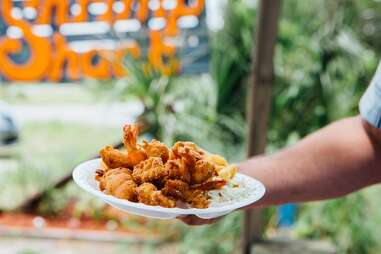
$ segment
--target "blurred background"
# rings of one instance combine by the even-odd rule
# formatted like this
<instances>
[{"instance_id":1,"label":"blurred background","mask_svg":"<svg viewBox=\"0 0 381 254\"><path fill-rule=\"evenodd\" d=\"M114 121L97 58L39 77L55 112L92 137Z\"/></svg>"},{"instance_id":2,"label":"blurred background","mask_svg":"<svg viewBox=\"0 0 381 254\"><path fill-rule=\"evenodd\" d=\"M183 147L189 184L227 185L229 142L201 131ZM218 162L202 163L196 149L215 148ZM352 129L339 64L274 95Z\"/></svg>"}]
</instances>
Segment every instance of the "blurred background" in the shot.
<instances>
[{"instance_id":1,"label":"blurred background","mask_svg":"<svg viewBox=\"0 0 381 254\"><path fill-rule=\"evenodd\" d=\"M255 45L255 28L257 12L257 0L234 0L178 1L174 0L106 1L2 0L0 24L0 166L0 253L14 254L119 253L240 253L242 213L235 212L211 226L190 227L175 221L154 220L122 213L87 195L69 180L72 169L79 163L95 156L101 147L120 142L122 124L140 121L145 127L143 136L149 139L154 137L170 145L176 140L191 140L208 150L226 156L230 162L238 162L245 158L246 139L246 97L251 67L251 53ZM282 4L275 58L275 79L268 135L268 153L297 142L300 138L337 119L357 114L358 101L373 75L381 56L381 0L298 1L286 0ZM310 253L343 253L364 254L381 253L381 186L376 186L337 200L264 210L265 238L281 237L312 240L322 246L330 245L329 250ZM274 253L263 248L256 253ZM60 188L51 188L56 183Z\"/></svg>"}]
</instances>

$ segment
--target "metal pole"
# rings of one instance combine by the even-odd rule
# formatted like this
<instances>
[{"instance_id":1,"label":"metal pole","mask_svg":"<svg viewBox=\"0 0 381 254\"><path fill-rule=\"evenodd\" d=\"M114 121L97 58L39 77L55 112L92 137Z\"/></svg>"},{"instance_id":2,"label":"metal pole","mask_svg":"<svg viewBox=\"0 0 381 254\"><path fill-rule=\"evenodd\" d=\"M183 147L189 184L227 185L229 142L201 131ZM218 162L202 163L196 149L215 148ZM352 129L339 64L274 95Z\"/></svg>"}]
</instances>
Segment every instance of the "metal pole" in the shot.
<instances>
[{"instance_id":1,"label":"metal pole","mask_svg":"<svg viewBox=\"0 0 381 254\"><path fill-rule=\"evenodd\" d=\"M280 11L280 0L259 0L256 36L256 45L253 50L252 61L253 64L251 78L251 83L248 102L247 118L248 120L248 139L247 156L250 157L264 153L266 145L266 141L269 115L271 103L272 85L274 73L273 62L277 34L278 32L278 22ZM263 232L263 228L260 209L253 209L245 212L243 230L243 253L248 254L251 252L252 244L256 241L260 240Z\"/></svg>"}]
</instances>

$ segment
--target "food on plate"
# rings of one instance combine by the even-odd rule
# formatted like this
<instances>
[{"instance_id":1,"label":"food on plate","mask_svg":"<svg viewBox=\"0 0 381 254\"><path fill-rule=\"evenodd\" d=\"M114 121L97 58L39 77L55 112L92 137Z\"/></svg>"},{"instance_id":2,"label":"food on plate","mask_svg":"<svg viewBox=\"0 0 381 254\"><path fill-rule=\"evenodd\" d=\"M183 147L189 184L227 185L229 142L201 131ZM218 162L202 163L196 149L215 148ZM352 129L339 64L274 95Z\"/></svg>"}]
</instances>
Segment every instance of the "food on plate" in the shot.
<instances>
[{"instance_id":1,"label":"food on plate","mask_svg":"<svg viewBox=\"0 0 381 254\"><path fill-rule=\"evenodd\" d=\"M136 201L136 193L135 189L138 185L133 181L131 169L123 168L122 167L111 169L105 172L101 170L96 171L96 179L100 182L99 186L102 191L106 190L109 194L113 195L118 198L125 199L132 201Z\"/></svg>"},{"instance_id":2,"label":"food on plate","mask_svg":"<svg viewBox=\"0 0 381 254\"><path fill-rule=\"evenodd\" d=\"M147 183L142 184L136 189L138 197L139 202L149 205L156 206L161 206L169 208L173 208L176 204L175 200L170 198L166 196L159 190L157 188L154 184L145 182Z\"/></svg>"},{"instance_id":3,"label":"food on plate","mask_svg":"<svg viewBox=\"0 0 381 254\"><path fill-rule=\"evenodd\" d=\"M142 161L133 168L133 171L132 176L136 183L141 184L146 182L150 182L151 183L159 181L168 175L164 166L164 164L161 158L162 157L151 157L146 160Z\"/></svg>"},{"instance_id":4,"label":"food on plate","mask_svg":"<svg viewBox=\"0 0 381 254\"><path fill-rule=\"evenodd\" d=\"M183 159L171 159L173 160L168 160L166 164L165 165L166 170L168 174L166 178L169 179L178 179L183 181L189 183L191 178L190 172L188 167L185 163Z\"/></svg>"},{"instance_id":5,"label":"food on plate","mask_svg":"<svg viewBox=\"0 0 381 254\"><path fill-rule=\"evenodd\" d=\"M132 164L130 160L125 154L118 150L113 148L112 146L107 146L101 150L100 153L100 157L101 155L103 165L101 166L104 168L109 168L113 169L114 168L123 167L127 168L131 166Z\"/></svg>"},{"instance_id":6,"label":"food on plate","mask_svg":"<svg viewBox=\"0 0 381 254\"><path fill-rule=\"evenodd\" d=\"M150 142L146 142L148 141L143 140L143 144L142 146L146 153L148 157L159 157L162 159L163 163L166 163L168 161L170 154L170 149L164 144L154 139Z\"/></svg>"},{"instance_id":7,"label":"food on plate","mask_svg":"<svg viewBox=\"0 0 381 254\"><path fill-rule=\"evenodd\" d=\"M137 141L140 129L138 125L133 124L123 126L123 142L126 151L120 151L108 145L100 151L101 163L101 168L97 170L95 178L99 183L100 190L115 197L133 202L139 202L148 205L172 208L178 204L198 208L208 208L210 201L209 191L222 189L235 175L237 170L236 165L229 165L225 159L221 156L207 153L194 143L180 141L175 143L172 147L168 147L164 144L156 140L144 141L140 145Z\"/></svg>"},{"instance_id":8,"label":"food on plate","mask_svg":"<svg viewBox=\"0 0 381 254\"><path fill-rule=\"evenodd\" d=\"M194 184L200 184L207 181L214 175L217 173L214 165L206 160L202 159L199 159L194 165L191 169L191 183Z\"/></svg>"},{"instance_id":9,"label":"food on plate","mask_svg":"<svg viewBox=\"0 0 381 254\"><path fill-rule=\"evenodd\" d=\"M144 161L147 157L147 155L145 151L141 146L137 144L137 138L139 134L139 129L140 129L138 125L125 125L123 129L124 134L123 136L123 140L124 146L127 151L127 156L126 156L129 160L132 167L138 164L142 161Z\"/></svg>"}]
</instances>

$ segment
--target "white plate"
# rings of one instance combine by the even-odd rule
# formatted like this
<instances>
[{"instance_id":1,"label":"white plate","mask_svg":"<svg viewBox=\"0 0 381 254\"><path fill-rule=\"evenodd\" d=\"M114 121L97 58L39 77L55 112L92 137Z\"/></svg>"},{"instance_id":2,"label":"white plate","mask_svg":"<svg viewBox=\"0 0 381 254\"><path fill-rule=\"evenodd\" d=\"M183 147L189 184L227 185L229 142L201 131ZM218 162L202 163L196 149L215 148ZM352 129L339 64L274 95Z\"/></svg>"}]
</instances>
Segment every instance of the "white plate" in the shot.
<instances>
[{"instance_id":1,"label":"white plate","mask_svg":"<svg viewBox=\"0 0 381 254\"><path fill-rule=\"evenodd\" d=\"M77 185L86 191L101 199L112 206L119 209L132 214L155 218L165 219L169 219L192 214L205 219L209 219L225 215L239 208L252 204L262 198L265 193L265 188L263 184L257 180L245 175L237 173L231 181L240 183L240 187L231 189L233 192L236 191L243 193L243 197L227 202L217 202L212 199L210 206L204 209L190 208L166 208L158 206L151 206L140 203L131 202L127 200L120 199L106 194L99 190L98 183L95 179L95 171L100 168L100 159L95 159L84 162L76 167L73 172L73 178Z\"/></svg>"}]
</instances>

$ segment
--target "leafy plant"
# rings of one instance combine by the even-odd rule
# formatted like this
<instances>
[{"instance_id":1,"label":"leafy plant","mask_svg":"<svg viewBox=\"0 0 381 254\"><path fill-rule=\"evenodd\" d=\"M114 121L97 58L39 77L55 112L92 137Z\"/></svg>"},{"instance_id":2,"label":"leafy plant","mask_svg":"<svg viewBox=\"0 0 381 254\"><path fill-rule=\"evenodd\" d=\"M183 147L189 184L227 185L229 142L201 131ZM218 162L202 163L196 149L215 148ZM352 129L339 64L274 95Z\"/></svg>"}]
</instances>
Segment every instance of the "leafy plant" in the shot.
<instances>
[{"instance_id":1,"label":"leafy plant","mask_svg":"<svg viewBox=\"0 0 381 254\"><path fill-rule=\"evenodd\" d=\"M370 80L377 64L376 54L381 52L379 40L380 5L373 0L307 1L291 0L284 4L280 21L275 60L275 80L268 138L269 142L268 148L269 152L294 143L300 138L337 119L356 114L358 101ZM148 126L148 130L153 136L169 143L177 139L187 139L196 141L209 150L229 154L237 160L242 159L245 128L244 122L247 83L251 64L251 53L254 46L253 34L256 17L256 9L248 5L248 0L229 0L226 9L223 29L211 36L211 76L193 77L167 77L148 72L141 66L129 66L130 76L118 81L112 85L112 99L121 96L123 100L133 96L144 104L144 112L140 120ZM299 222L302 226L301 235L312 238L326 237L334 241L342 252L365 254L370 253L374 246L374 226L367 223L361 224L361 218L372 216L367 209L369 202L363 192L342 199L303 206ZM232 215L217 224L185 231L181 248L182 252L207 253L231 253L239 235L239 219ZM220 244L226 235L226 245ZM227 229L232 232L225 233L220 229ZM234 156L237 150L241 156ZM226 151L227 147L231 148L231 152Z\"/></svg>"},{"instance_id":2,"label":"leafy plant","mask_svg":"<svg viewBox=\"0 0 381 254\"><path fill-rule=\"evenodd\" d=\"M224 21L224 28L211 36L211 74L217 85L217 100L217 109L219 113L230 114L233 112L238 112L244 117L246 102L245 98L246 96L247 79L249 75L251 64L251 52L254 45L253 35L256 16L256 11L255 7L247 5L247 1L241 0L229 0L225 8Z\"/></svg>"},{"instance_id":3,"label":"leafy plant","mask_svg":"<svg viewBox=\"0 0 381 254\"><path fill-rule=\"evenodd\" d=\"M207 226L203 226L191 228L192 229L187 228L181 243L180 248L181 253L201 254L205 253L222 254L233 253L237 252L237 244L239 239L240 231L241 220L242 218L241 213L233 213L220 221L214 224Z\"/></svg>"},{"instance_id":4,"label":"leafy plant","mask_svg":"<svg viewBox=\"0 0 381 254\"><path fill-rule=\"evenodd\" d=\"M381 7L371 0L363 1L303 1L291 0L284 4L280 20L275 62L275 82L273 92L272 108L268 138L269 142L267 150L270 152L294 143L299 139L337 119L357 114L358 101L370 80L377 64L376 52L380 52L379 33L375 32L379 29L380 16L377 11ZM217 34L212 44L212 74L218 85L220 112L229 112L236 110L244 112L244 97L250 66L250 53L255 45L251 39L254 30L252 26L256 17L256 11L247 6L247 1L236 1L230 0L226 9L224 29ZM299 220L311 234L303 234L309 237L327 237L333 240L343 252L354 253L370 253L374 245L374 227L368 223L360 229L361 223L356 219L369 214L367 208L368 202L363 192L355 195L333 201L318 203L310 209L308 204ZM355 206L354 221L350 217L351 206ZM343 216L347 219L347 224L336 222L344 221ZM317 231L325 234L313 233L318 223ZM347 235L351 241L342 241ZM317 210L312 217L313 209ZM322 220L328 222L320 224Z\"/></svg>"},{"instance_id":5,"label":"leafy plant","mask_svg":"<svg viewBox=\"0 0 381 254\"><path fill-rule=\"evenodd\" d=\"M137 119L144 127L144 133L149 136L160 140L170 145L179 140L190 140L196 142L209 151L229 155L243 154L243 150L236 152L243 146L235 141L237 136L243 137L244 131L244 119L237 114L225 115L219 114L217 110L217 88L215 83L208 74L190 77L186 76L166 76L158 72L143 60L126 59L126 65L129 75L122 79L105 83L98 83L95 87L94 91L101 91L102 96L115 100L130 100L135 99L143 105L143 112ZM224 144L229 144L229 146L224 146Z\"/></svg>"},{"instance_id":6,"label":"leafy plant","mask_svg":"<svg viewBox=\"0 0 381 254\"><path fill-rule=\"evenodd\" d=\"M375 228L370 220L364 220L369 209L369 204L363 195L357 193L347 197L331 201L324 202L324 204L314 204L307 207L302 212L296 230L298 234L304 237L315 238L329 238L339 247L339 253L347 254L370 253L376 245L374 234L376 234Z\"/></svg>"}]
</instances>

